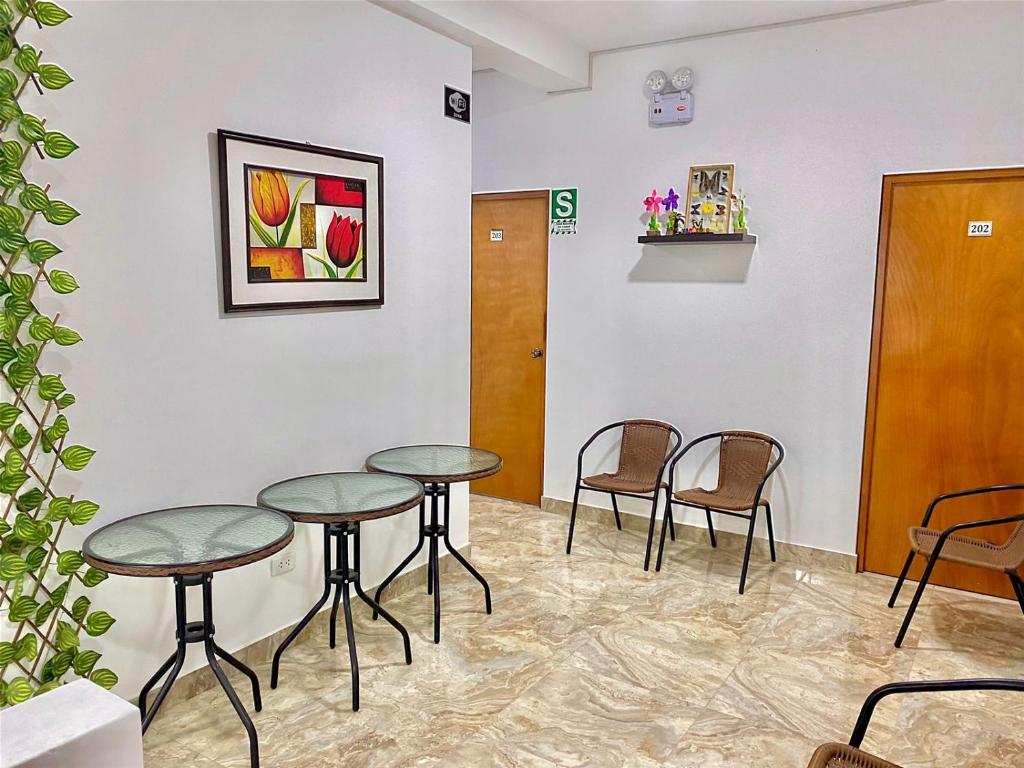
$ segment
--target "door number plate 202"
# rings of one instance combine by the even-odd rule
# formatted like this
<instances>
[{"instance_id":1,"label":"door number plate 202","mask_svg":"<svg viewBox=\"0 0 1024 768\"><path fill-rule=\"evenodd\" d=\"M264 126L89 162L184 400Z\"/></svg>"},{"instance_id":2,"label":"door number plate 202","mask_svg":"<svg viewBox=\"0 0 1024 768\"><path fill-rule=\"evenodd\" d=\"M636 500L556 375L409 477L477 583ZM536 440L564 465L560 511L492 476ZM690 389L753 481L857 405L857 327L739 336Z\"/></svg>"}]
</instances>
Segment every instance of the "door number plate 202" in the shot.
<instances>
[{"instance_id":1,"label":"door number plate 202","mask_svg":"<svg viewBox=\"0 0 1024 768\"><path fill-rule=\"evenodd\" d=\"M992 221L969 221L967 235L970 237L976 237L981 236L986 237L992 235Z\"/></svg>"}]
</instances>

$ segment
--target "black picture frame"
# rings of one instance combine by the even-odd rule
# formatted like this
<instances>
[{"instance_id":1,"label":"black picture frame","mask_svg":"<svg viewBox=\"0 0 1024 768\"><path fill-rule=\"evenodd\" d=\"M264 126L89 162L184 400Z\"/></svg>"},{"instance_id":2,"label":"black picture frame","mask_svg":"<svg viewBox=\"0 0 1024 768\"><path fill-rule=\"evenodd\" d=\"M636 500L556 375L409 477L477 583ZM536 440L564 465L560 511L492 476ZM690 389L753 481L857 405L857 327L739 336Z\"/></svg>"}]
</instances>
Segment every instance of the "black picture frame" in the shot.
<instances>
[{"instance_id":1,"label":"black picture frame","mask_svg":"<svg viewBox=\"0 0 1024 768\"><path fill-rule=\"evenodd\" d=\"M384 158L380 156L239 132L225 129L217 129L220 211L222 291L224 313L261 312L280 310L314 309L363 306L367 307L382 306L384 302L385 274L384 225ZM306 301L239 302L233 294L232 287L233 255L231 249L232 226L248 226L248 222L233 222L230 215L229 178L233 169L228 167L228 142L240 142L376 165L377 263L377 296L366 298L317 299ZM350 282L367 285L368 280L358 281L338 281L343 285ZM368 209L372 203L367 196L363 205ZM308 282L322 285L329 281L311 280ZM241 256L248 265L248 253ZM298 281L280 281L295 285ZM368 272L369 262L363 270ZM365 236L369 242L369 232Z\"/></svg>"}]
</instances>

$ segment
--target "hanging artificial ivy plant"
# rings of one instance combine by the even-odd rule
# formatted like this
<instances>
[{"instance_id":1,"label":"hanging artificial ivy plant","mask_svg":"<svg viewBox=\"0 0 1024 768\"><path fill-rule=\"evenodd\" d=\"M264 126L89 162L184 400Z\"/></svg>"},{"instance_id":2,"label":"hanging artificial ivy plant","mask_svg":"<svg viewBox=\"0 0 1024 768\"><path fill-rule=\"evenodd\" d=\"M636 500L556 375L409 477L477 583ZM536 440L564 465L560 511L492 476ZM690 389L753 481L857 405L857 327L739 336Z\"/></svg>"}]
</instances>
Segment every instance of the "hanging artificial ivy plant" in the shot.
<instances>
[{"instance_id":1,"label":"hanging artificial ivy plant","mask_svg":"<svg viewBox=\"0 0 1024 768\"><path fill-rule=\"evenodd\" d=\"M81 647L81 632L94 637L105 633L115 620L103 610L95 610L86 592L106 578L106 574L86 566L81 552L58 547L65 525L86 525L98 512L96 502L57 494L52 488L60 473L86 468L95 451L71 440L67 410L76 402L60 376L45 372L48 346L74 347L82 337L48 310L55 298L75 292L79 286L74 276L52 264L62 251L50 238L63 239L56 231L80 215L72 205L54 196L49 184L39 185L25 176L33 165L70 156L78 147L70 137L48 125L46 118L23 110L23 95L29 86L45 97L70 85L73 79L60 65L43 60L44 52L18 38L25 24L42 31L63 24L71 15L49 0L0 0L0 184L0 445L0 706L17 704L57 686L70 674L88 678L109 689L118 681L114 672L98 666L99 652Z\"/></svg>"}]
</instances>

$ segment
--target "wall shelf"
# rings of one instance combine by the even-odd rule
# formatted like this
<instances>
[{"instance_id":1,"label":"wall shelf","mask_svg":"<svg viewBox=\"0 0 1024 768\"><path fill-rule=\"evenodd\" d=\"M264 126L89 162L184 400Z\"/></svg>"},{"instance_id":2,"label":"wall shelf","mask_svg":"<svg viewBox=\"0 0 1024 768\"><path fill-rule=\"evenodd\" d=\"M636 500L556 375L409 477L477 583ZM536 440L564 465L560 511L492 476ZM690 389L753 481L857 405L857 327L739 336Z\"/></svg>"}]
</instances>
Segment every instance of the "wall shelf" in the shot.
<instances>
[{"instance_id":1,"label":"wall shelf","mask_svg":"<svg viewBox=\"0 0 1024 768\"><path fill-rule=\"evenodd\" d=\"M758 236L748 233L715 234L711 233L683 233L672 235L648 235L638 236L637 242L641 244L666 245L678 245L690 243L725 243L756 244Z\"/></svg>"}]
</instances>

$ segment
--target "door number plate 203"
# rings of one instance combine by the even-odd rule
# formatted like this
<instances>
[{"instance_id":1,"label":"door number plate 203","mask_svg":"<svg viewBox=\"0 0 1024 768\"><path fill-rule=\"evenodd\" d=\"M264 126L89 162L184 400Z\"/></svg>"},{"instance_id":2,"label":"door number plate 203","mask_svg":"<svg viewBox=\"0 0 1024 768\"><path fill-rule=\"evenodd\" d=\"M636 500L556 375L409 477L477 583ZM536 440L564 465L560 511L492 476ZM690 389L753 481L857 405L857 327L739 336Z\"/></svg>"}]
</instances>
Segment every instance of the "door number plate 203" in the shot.
<instances>
[{"instance_id":1,"label":"door number plate 203","mask_svg":"<svg viewBox=\"0 0 1024 768\"><path fill-rule=\"evenodd\" d=\"M970 237L976 237L981 236L986 237L992 235L992 221L969 221L967 235Z\"/></svg>"}]
</instances>

